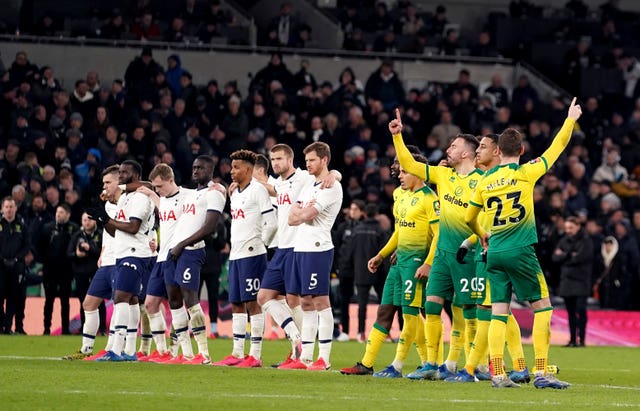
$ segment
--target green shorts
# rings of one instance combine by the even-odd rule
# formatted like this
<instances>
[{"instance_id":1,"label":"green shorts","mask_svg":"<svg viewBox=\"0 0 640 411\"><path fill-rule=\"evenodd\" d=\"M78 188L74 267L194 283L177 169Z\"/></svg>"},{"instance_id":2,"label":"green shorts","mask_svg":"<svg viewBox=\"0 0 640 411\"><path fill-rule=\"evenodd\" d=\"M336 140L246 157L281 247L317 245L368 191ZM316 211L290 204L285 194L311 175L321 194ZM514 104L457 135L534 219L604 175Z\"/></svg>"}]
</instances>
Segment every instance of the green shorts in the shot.
<instances>
[{"instance_id":1,"label":"green shorts","mask_svg":"<svg viewBox=\"0 0 640 411\"><path fill-rule=\"evenodd\" d=\"M490 293L489 282L487 276L486 267L487 269L487 263L482 261L475 261L475 273L476 275L475 280L472 284L472 297L476 298L476 303L480 305L491 306Z\"/></svg>"},{"instance_id":2,"label":"green shorts","mask_svg":"<svg viewBox=\"0 0 640 411\"><path fill-rule=\"evenodd\" d=\"M416 270L423 264L423 260L419 259L418 261L405 262L397 265L400 272L401 284L401 288L400 297L402 306L417 307L419 308L423 306L425 293L426 281L424 280L417 280L415 277Z\"/></svg>"},{"instance_id":3,"label":"green shorts","mask_svg":"<svg viewBox=\"0 0 640 411\"><path fill-rule=\"evenodd\" d=\"M487 275L491 283L491 303L509 303L513 292L515 292L519 300L533 302L549 296L547 285L532 244L531 245L505 251L491 252L490 247L487 257Z\"/></svg>"},{"instance_id":4,"label":"green shorts","mask_svg":"<svg viewBox=\"0 0 640 411\"><path fill-rule=\"evenodd\" d=\"M476 304L476 298L472 298L472 283L475 282L475 265L473 259L473 254L469 253L465 259L466 264L461 264L456 261L456 253L440 250L436 250L436 253L427 284L426 291L426 296L435 296L452 301L456 304L461 305L472 305Z\"/></svg>"},{"instance_id":5,"label":"green shorts","mask_svg":"<svg viewBox=\"0 0 640 411\"><path fill-rule=\"evenodd\" d=\"M385 305L401 306L401 280L400 271L398 265L394 263L390 268L384 284L382 296L380 304Z\"/></svg>"}]
</instances>

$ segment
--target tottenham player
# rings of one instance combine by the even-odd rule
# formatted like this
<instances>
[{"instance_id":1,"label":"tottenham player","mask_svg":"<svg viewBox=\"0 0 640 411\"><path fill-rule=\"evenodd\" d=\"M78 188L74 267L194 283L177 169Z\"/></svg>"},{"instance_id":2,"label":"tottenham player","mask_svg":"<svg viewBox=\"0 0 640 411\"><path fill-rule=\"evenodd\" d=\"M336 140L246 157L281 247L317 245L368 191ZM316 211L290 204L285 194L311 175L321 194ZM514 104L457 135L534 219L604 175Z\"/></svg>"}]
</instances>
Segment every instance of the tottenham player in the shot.
<instances>
[{"instance_id":1,"label":"tottenham player","mask_svg":"<svg viewBox=\"0 0 640 411\"><path fill-rule=\"evenodd\" d=\"M231 178L238 186L230 195L232 220L231 225L231 244L229 274L229 299L232 305L233 353L214 365L246 367L246 368L262 366L261 356L262 338L264 330L264 315L256 300L267 262L265 243L269 244L275 234L277 223L274 211L266 188L252 177L256 154L246 150L238 150L231 154L232 163ZM251 346L249 355L245 357L244 346L248 311L251 327Z\"/></svg>"},{"instance_id":2,"label":"tottenham player","mask_svg":"<svg viewBox=\"0 0 640 411\"><path fill-rule=\"evenodd\" d=\"M165 320L160 309L163 300L167 298L167 293L165 283L165 272L169 276L173 275L175 264L171 260L167 259L168 249L183 209L183 200L190 190L184 189L176 185L173 171L170 166L160 163L153 168L149 175L149 179L155 192L143 185L136 190L149 197L157 208L160 222L159 227L160 234L158 255L147 285L147 295L145 301L146 312L149 319L152 337L156 344L156 349L151 355L140 357L138 361L164 362L173 358L167 349L165 334L166 328Z\"/></svg>"},{"instance_id":3,"label":"tottenham player","mask_svg":"<svg viewBox=\"0 0 640 411\"><path fill-rule=\"evenodd\" d=\"M150 270L153 263L153 252L150 248L148 234L153 229L154 208L153 203L144 195L140 193L122 193L119 199L115 218L111 219L102 207L89 210L88 213L95 219L104 224L105 230L114 234L114 252L117 257L113 287L115 291L113 321L115 325L115 332L112 348L98 361L136 361L136 339L140 310L138 304L138 295L142 289L142 279ZM125 160L119 167L119 183L124 184L139 181L141 170L140 164L132 160Z\"/></svg>"},{"instance_id":4,"label":"tottenham player","mask_svg":"<svg viewBox=\"0 0 640 411\"><path fill-rule=\"evenodd\" d=\"M181 215L178 219L176 230L168 245L169 257L175 262L174 272L170 276L165 270L165 279L174 328L183 354L168 362L170 363L203 364L210 364L206 330L206 318L199 301L200 271L205 259L204 238L214 232L218 220L224 208L226 200L224 189L218 184L212 183L214 163L210 156L200 155L194 161L192 167L192 179L198 187L183 198ZM189 334L189 321L198 349L198 354L194 355Z\"/></svg>"},{"instance_id":5,"label":"tottenham player","mask_svg":"<svg viewBox=\"0 0 640 411\"><path fill-rule=\"evenodd\" d=\"M307 171L315 177L315 181L305 186L295 204L289 212L288 221L290 225L297 226L296 241L294 248L294 259L297 281L292 292L300 295L303 312L303 321L301 333L302 341L302 350L300 358L289 368L305 368L311 370L326 370L330 368L330 359L332 336L334 326L329 297L330 270L333 258L333 244L331 238L331 230L342 203L343 194L341 185L335 185L329 189L321 189L322 179L329 175L328 164L331 156L330 148L326 143L316 142L306 147L304 151ZM319 356L317 361L313 362L316 334L319 342Z\"/></svg>"},{"instance_id":6,"label":"tottenham player","mask_svg":"<svg viewBox=\"0 0 640 411\"><path fill-rule=\"evenodd\" d=\"M98 268L91 282L82 304L85 315L85 321L82 334L82 346L78 352L64 357L70 360L79 359L94 360L102 356L110 349L113 338L113 328L110 332L107 347L94 355L92 355L96 334L100 324L99 307L103 300L112 298L112 283L115 267L115 258L113 242L114 237L103 229L102 242L102 248L98 264ZM102 174L103 188L102 198L106 200L104 207L106 212L111 218L115 217L116 205L122 191L118 186L119 165L112 165L104 170Z\"/></svg>"},{"instance_id":7,"label":"tottenham player","mask_svg":"<svg viewBox=\"0 0 640 411\"><path fill-rule=\"evenodd\" d=\"M278 247L268 264L258 295L258 301L264 312L270 315L282 328L290 340L292 345L291 355L280 366L284 366L297 359L296 348L300 342L300 332L303 315L298 295L291 292L294 288L295 273L293 269L293 249L295 242L296 226L288 225L288 215L291 208L304 186L311 184L316 178L307 172L293 166L294 154L290 146L283 144L275 144L270 151L270 157L273 170L279 177L270 185L265 185L277 205L278 230L276 235ZM340 181L341 175L337 170L331 170L321 184L322 188L330 188L334 185L336 180Z\"/></svg>"}]
</instances>

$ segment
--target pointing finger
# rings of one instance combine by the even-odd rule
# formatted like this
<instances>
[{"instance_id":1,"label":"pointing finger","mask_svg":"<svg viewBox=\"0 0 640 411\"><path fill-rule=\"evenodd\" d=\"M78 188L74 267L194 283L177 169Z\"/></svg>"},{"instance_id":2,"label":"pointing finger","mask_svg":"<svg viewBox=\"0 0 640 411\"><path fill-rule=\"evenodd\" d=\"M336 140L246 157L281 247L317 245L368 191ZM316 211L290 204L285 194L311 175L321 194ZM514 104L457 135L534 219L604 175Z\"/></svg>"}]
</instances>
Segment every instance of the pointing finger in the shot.
<instances>
[{"instance_id":1,"label":"pointing finger","mask_svg":"<svg viewBox=\"0 0 640 411\"><path fill-rule=\"evenodd\" d=\"M401 116L400 112L398 108L396 108L395 111L396 115L396 119L399 121L401 121Z\"/></svg>"},{"instance_id":2,"label":"pointing finger","mask_svg":"<svg viewBox=\"0 0 640 411\"><path fill-rule=\"evenodd\" d=\"M570 106L575 106L577 97L574 97L572 101Z\"/></svg>"}]
</instances>

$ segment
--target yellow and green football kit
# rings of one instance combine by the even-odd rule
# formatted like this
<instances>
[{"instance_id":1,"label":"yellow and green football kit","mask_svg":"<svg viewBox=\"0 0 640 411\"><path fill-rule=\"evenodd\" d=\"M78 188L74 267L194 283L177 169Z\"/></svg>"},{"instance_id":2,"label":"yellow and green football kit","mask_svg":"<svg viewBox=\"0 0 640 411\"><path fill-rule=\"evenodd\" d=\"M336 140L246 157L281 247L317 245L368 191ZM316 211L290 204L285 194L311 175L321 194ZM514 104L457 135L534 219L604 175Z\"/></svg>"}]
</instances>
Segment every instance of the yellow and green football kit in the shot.
<instances>
[{"instance_id":1,"label":"yellow and green football kit","mask_svg":"<svg viewBox=\"0 0 640 411\"><path fill-rule=\"evenodd\" d=\"M549 148L539 157L523 165L512 163L499 165L486 172L470 201L470 207L465 218L474 232L481 237L485 236L485 230L478 221L477 216L481 209L489 215L491 223L489 245L487 255L487 271L491 284L491 303L509 303L513 290L520 300L536 301L549 296L548 289L533 247L537 240L537 235L535 222L533 192L535 183L555 162L569 142L575 121L568 117ZM534 314L533 339L537 370L546 370L550 335L551 306L537 310ZM507 314L493 314L489 334L489 341L492 365L496 374L501 374L507 319Z\"/></svg>"}]
</instances>

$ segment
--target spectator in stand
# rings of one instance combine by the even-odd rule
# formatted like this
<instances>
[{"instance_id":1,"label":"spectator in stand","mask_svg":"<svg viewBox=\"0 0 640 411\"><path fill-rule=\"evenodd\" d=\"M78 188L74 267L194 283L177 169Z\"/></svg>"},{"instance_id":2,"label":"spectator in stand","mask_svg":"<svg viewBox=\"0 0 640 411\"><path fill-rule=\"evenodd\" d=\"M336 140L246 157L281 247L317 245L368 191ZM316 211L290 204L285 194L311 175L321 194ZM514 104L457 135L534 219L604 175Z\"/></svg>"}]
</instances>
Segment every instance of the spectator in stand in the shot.
<instances>
[{"instance_id":1,"label":"spectator in stand","mask_svg":"<svg viewBox=\"0 0 640 411\"><path fill-rule=\"evenodd\" d=\"M405 94L404 89L398 75L393 69L393 62L390 60L384 60L378 69L371 74L366 83L365 90L365 95L367 99L373 99L381 101L385 110L391 110L404 102L405 98Z\"/></svg>"},{"instance_id":2,"label":"spectator in stand","mask_svg":"<svg viewBox=\"0 0 640 411\"><path fill-rule=\"evenodd\" d=\"M578 94L580 93L581 82L583 70L589 68L594 65L596 58L590 47L590 38L582 37L578 42L574 48L567 51L563 59L563 68L564 84L571 93Z\"/></svg>"},{"instance_id":3,"label":"spectator in stand","mask_svg":"<svg viewBox=\"0 0 640 411\"><path fill-rule=\"evenodd\" d=\"M9 75L9 83L12 87L16 87L25 81L30 82L38 72L38 67L34 64L33 64L28 60L27 53L23 51L18 51L15 56L15 59L8 71Z\"/></svg>"},{"instance_id":4,"label":"spectator in stand","mask_svg":"<svg viewBox=\"0 0 640 411\"><path fill-rule=\"evenodd\" d=\"M368 26L367 28L369 32L373 32L377 33L381 32L385 32L393 28L393 21L388 11L386 3L382 1L378 1L375 6L375 11L369 19Z\"/></svg>"},{"instance_id":5,"label":"spectator in stand","mask_svg":"<svg viewBox=\"0 0 640 411\"><path fill-rule=\"evenodd\" d=\"M142 48L140 56L135 58L128 66L125 73L125 82L128 94L136 100L143 92L150 88L157 72L162 70L161 66L153 60L151 47L146 46ZM116 104L120 101L121 85L117 80L114 82L115 90L112 85L112 92Z\"/></svg>"},{"instance_id":6,"label":"spectator in stand","mask_svg":"<svg viewBox=\"0 0 640 411\"><path fill-rule=\"evenodd\" d=\"M442 5L438 5L436 9L435 15L429 20L427 24L428 30L430 35L439 37L443 35L445 26L448 24L448 20L446 16L446 8Z\"/></svg>"},{"instance_id":7,"label":"spectator in stand","mask_svg":"<svg viewBox=\"0 0 640 411\"><path fill-rule=\"evenodd\" d=\"M202 19L204 15L204 11L201 7L201 4L197 3L196 0L184 0L184 3L181 10L180 10L179 14L183 19L189 31L193 32L198 29L201 23Z\"/></svg>"},{"instance_id":8,"label":"spectator in stand","mask_svg":"<svg viewBox=\"0 0 640 411\"><path fill-rule=\"evenodd\" d=\"M598 300L601 308L606 309L626 310L630 309L630 304L632 292L631 284L632 279L630 270L624 254L619 252L619 245L617 239L613 236L607 236L602 243L601 250L597 255L597 268L599 275L593 286L593 292Z\"/></svg>"},{"instance_id":9,"label":"spectator in stand","mask_svg":"<svg viewBox=\"0 0 640 411\"><path fill-rule=\"evenodd\" d=\"M423 19L418 15L416 6L412 3L408 3L406 7L403 15L397 20L397 25L401 26L399 30L396 29L396 32L400 32L405 35L417 35L420 31L425 29L426 25Z\"/></svg>"},{"instance_id":10,"label":"spectator in stand","mask_svg":"<svg viewBox=\"0 0 640 411\"><path fill-rule=\"evenodd\" d=\"M208 0L209 6L204 19L206 24L214 24L216 27L220 27L224 25L233 25L234 23L232 16L221 8L221 4L220 0Z\"/></svg>"},{"instance_id":11,"label":"spectator in stand","mask_svg":"<svg viewBox=\"0 0 640 411\"><path fill-rule=\"evenodd\" d=\"M184 38L186 35L185 30L185 24L184 19L180 16L176 16L172 18L171 26L165 31L164 36L164 41L169 42L177 42L179 43L184 42Z\"/></svg>"},{"instance_id":12,"label":"spectator in stand","mask_svg":"<svg viewBox=\"0 0 640 411\"><path fill-rule=\"evenodd\" d=\"M180 56L176 54L171 54L167 59L167 69L165 73L165 77L168 84L174 96L180 96L182 91L181 81L181 77L184 72L181 61Z\"/></svg>"},{"instance_id":13,"label":"spectator in stand","mask_svg":"<svg viewBox=\"0 0 640 411\"><path fill-rule=\"evenodd\" d=\"M127 32L127 29L124 23L122 14L120 9L113 9L110 20L107 24L101 27L99 34L101 38L117 40L122 38L123 33Z\"/></svg>"},{"instance_id":14,"label":"spectator in stand","mask_svg":"<svg viewBox=\"0 0 640 411\"><path fill-rule=\"evenodd\" d=\"M521 75L518 79L517 85L514 88L512 94L512 105L515 111L516 109L523 110L526 103L529 99L535 103L538 101L538 94L535 88L529 83L529 79L527 75Z\"/></svg>"},{"instance_id":15,"label":"spectator in stand","mask_svg":"<svg viewBox=\"0 0 640 411\"><path fill-rule=\"evenodd\" d=\"M265 89L275 80L279 81L283 88L288 92L292 86L293 77L292 73L288 70L285 64L282 60L282 54L278 52L271 53L269 64L256 73L251 82L249 88L250 93L258 88Z\"/></svg>"},{"instance_id":16,"label":"spectator in stand","mask_svg":"<svg viewBox=\"0 0 640 411\"><path fill-rule=\"evenodd\" d=\"M470 55L476 57L498 57L498 53L494 46L491 43L491 36L489 30L485 29L478 34L477 42L470 47Z\"/></svg>"},{"instance_id":17,"label":"spectator in stand","mask_svg":"<svg viewBox=\"0 0 640 411\"><path fill-rule=\"evenodd\" d=\"M459 34L457 29L453 28L449 28L446 33L445 38L441 42L439 48L439 55L458 55L460 47L459 40Z\"/></svg>"},{"instance_id":18,"label":"spectator in stand","mask_svg":"<svg viewBox=\"0 0 640 411\"><path fill-rule=\"evenodd\" d=\"M279 15L273 18L270 22L267 29L268 32L275 32L277 41L280 46L289 47L296 43L295 35L298 24L297 19L292 14L292 4L288 1L281 4Z\"/></svg>"},{"instance_id":19,"label":"spectator in stand","mask_svg":"<svg viewBox=\"0 0 640 411\"><path fill-rule=\"evenodd\" d=\"M447 149L449 145L449 139L452 137L462 133L461 129L457 125L452 122L452 114L448 111L442 111L440 115L440 122L434 126L430 133L432 135L437 136L439 143L439 148L443 150Z\"/></svg>"},{"instance_id":20,"label":"spectator in stand","mask_svg":"<svg viewBox=\"0 0 640 411\"><path fill-rule=\"evenodd\" d=\"M138 20L132 27L131 32L135 35L137 40L153 40L159 38L161 35L160 30L158 25L154 23L153 14L149 11L145 11Z\"/></svg>"},{"instance_id":21,"label":"spectator in stand","mask_svg":"<svg viewBox=\"0 0 640 411\"><path fill-rule=\"evenodd\" d=\"M567 347L585 346L585 341L587 318L587 299L591 294L591 270L593 262L593 242L576 217L568 217L565 222L565 235L557 245L552 258L553 262L561 265L560 282L557 293L564 298L569 319L570 339Z\"/></svg>"},{"instance_id":22,"label":"spectator in stand","mask_svg":"<svg viewBox=\"0 0 640 411\"><path fill-rule=\"evenodd\" d=\"M386 30L381 34L374 39L373 50L374 52L385 53L391 53L395 52L397 48L397 44L395 34L392 30Z\"/></svg>"},{"instance_id":23,"label":"spectator in stand","mask_svg":"<svg viewBox=\"0 0 640 411\"><path fill-rule=\"evenodd\" d=\"M343 47L345 50L352 51L367 51L367 45L363 37L362 31L359 27L353 30L350 36L345 36Z\"/></svg>"},{"instance_id":24,"label":"spectator in stand","mask_svg":"<svg viewBox=\"0 0 640 411\"><path fill-rule=\"evenodd\" d=\"M606 151L602 164L596 169L592 177L592 180L598 182L609 181L610 183L625 182L628 178L628 172L624 167L619 164L621 158L620 153L620 148L614 145L610 149Z\"/></svg>"}]
</instances>

